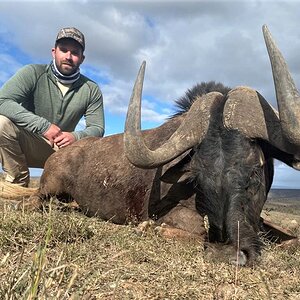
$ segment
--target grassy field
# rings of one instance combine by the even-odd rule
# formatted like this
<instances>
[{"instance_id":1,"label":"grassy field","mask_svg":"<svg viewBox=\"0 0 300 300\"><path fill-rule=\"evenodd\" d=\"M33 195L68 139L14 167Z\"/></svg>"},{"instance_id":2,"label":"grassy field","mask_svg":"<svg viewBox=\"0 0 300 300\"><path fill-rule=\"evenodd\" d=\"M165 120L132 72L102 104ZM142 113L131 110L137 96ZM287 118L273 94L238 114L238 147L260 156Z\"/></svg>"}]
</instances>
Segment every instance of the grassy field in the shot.
<instances>
[{"instance_id":1,"label":"grassy field","mask_svg":"<svg viewBox=\"0 0 300 300\"><path fill-rule=\"evenodd\" d=\"M236 267L228 263L223 251L216 251L212 248L206 249L198 242L187 242L161 239L152 229L142 236L136 234L134 225L121 226L102 221L96 218L89 218L78 212L53 203L43 212L32 212L16 211L9 203L2 202L0 209L0 299L179 299L300 299L300 248L294 246L283 248L270 244L266 244L259 262L255 267ZM299 211L282 212L270 203L264 213L269 218L275 220L280 224L283 220L299 237Z\"/></svg>"}]
</instances>

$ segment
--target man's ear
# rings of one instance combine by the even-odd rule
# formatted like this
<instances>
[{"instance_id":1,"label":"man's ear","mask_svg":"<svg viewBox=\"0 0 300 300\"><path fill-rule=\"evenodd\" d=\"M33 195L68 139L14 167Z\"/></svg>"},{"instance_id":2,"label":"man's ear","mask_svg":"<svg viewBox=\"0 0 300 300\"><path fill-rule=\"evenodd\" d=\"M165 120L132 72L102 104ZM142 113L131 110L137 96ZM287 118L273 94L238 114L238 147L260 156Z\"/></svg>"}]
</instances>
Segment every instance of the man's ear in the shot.
<instances>
[{"instance_id":1,"label":"man's ear","mask_svg":"<svg viewBox=\"0 0 300 300\"><path fill-rule=\"evenodd\" d=\"M55 58L56 48L52 48L51 51L53 60Z\"/></svg>"}]
</instances>

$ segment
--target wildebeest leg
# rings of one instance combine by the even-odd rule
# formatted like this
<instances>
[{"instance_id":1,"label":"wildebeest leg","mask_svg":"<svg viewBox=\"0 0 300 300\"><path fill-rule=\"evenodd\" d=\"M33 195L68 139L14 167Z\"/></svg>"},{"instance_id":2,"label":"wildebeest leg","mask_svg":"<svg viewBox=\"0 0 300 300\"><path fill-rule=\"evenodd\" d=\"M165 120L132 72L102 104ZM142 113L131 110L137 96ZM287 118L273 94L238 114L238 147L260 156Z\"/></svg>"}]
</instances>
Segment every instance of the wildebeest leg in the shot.
<instances>
[{"instance_id":1,"label":"wildebeest leg","mask_svg":"<svg viewBox=\"0 0 300 300\"><path fill-rule=\"evenodd\" d=\"M264 238L271 242L273 242L279 244L293 244L299 242L300 240L298 240L297 236L292 233L289 229L285 228L282 227L268 220L261 218L261 230L264 234Z\"/></svg>"},{"instance_id":2,"label":"wildebeest leg","mask_svg":"<svg viewBox=\"0 0 300 300\"><path fill-rule=\"evenodd\" d=\"M201 239L203 242L207 232L204 225L204 220L196 210L185 206L181 204L179 204L164 216L158 220L158 223L161 224L161 229L157 232L160 232L163 236L167 237L190 238L194 238Z\"/></svg>"},{"instance_id":3,"label":"wildebeest leg","mask_svg":"<svg viewBox=\"0 0 300 300\"><path fill-rule=\"evenodd\" d=\"M179 203L175 208L171 209L168 213L158 220L156 222L152 220L145 221L140 224L139 225L136 231L139 234L146 232L149 227L154 227L155 231L163 237L167 238L186 239L193 239L200 240L202 243L204 240L206 235L206 231L203 219L196 210L184 206Z\"/></svg>"}]
</instances>

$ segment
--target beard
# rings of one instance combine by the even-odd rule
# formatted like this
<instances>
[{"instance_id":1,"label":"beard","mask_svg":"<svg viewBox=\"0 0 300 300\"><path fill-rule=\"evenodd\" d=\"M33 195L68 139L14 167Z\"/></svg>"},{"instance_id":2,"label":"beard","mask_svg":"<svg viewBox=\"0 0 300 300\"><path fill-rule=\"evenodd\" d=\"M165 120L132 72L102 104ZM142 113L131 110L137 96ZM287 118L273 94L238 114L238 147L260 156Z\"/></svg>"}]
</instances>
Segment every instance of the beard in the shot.
<instances>
[{"instance_id":1,"label":"beard","mask_svg":"<svg viewBox=\"0 0 300 300\"><path fill-rule=\"evenodd\" d=\"M57 64L56 62L56 66L59 72L62 74L67 76L72 75L77 72L78 68L79 67L69 62L65 61L64 61Z\"/></svg>"}]
</instances>

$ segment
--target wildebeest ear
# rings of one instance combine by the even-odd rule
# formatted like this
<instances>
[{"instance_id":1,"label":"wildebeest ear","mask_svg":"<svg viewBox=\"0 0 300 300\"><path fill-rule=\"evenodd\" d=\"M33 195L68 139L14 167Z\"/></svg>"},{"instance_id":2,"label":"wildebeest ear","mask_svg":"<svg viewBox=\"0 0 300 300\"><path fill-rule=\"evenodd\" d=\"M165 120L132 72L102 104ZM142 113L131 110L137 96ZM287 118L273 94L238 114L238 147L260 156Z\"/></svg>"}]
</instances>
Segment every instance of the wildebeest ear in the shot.
<instances>
[{"instance_id":1,"label":"wildebeest ear","mask_svg":"<svg viewBox=\"0 0 300 300\"><path fill-rule=\"evenodd\" d=\"M190 176L187 166L190 162L194 153L193 149L186 154L187 153L185 153L177 158L173 164L168 168L160 178L160 180L166 183L170 183L171 184L181 182L189 178Z\"/></svg>"},{"instance_id":2,"label":"wildebeest ear","mask_svg":"<svg viewBox=\"0 0 300 300\"><path fill-rule=\"evenodd\" d=\"M283 139L282 131L279 118L278 113L257 91L247 87L238 87L228 92L228 98L225 104L223 118L224 126L229 129L234 129L239 131L248 137L254 139L263 139L277 148L288 153L297 153L297 149L289 143Z\"/></svg>"}]
</instances>

